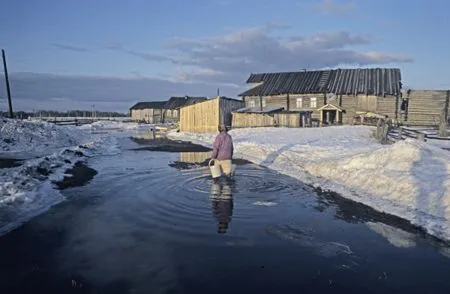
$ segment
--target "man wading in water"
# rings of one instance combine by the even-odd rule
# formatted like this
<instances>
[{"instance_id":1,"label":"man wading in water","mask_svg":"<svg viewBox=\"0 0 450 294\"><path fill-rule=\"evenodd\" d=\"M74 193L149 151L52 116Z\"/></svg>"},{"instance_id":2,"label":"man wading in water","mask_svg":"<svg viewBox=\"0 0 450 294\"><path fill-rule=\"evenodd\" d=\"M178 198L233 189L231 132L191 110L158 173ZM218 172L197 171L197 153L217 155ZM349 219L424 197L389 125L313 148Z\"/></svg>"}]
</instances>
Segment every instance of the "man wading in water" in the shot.
<instances>
[{"instance_id":1,"label":"man wading in water","mask_svg":"<svg viewBox=\"0 0 450 294\"><path fill-rule=\"evenodd\" d=\"M214 161L214 165L219 165L222 172L226 177L231 177L232 169L232 158L234 149L232 139L228 132L228 131L225 125L221 124L218 128L219 133L215 139L213 146L212 158Z\"/></svg>"}]
</instances>

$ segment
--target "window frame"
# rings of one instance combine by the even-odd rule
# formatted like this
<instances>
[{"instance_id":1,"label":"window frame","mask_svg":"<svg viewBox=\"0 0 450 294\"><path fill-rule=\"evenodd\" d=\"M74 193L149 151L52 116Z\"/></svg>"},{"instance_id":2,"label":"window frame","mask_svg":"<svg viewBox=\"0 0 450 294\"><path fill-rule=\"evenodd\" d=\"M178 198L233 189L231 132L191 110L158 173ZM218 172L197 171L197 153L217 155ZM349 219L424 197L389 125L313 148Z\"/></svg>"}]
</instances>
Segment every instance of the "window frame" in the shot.
<instances>
[{"instance_id":1,"label":"window frame","mask_svg":"<svg viewBox=\"0 0 450 294\"><path fill-rule=\"evenodd\" d=\"M304 100L303 102L303 97L297 97L296 100L296 108L300 109L303 108L304 102L303 104Z\"/></svg>"},{"instance_id":2,"label":"window frame","mask_svg":"<svg viewBox=\"0 0 450 294\"><path fill-rule=\"evenodd\" d=\"M317 97L311 97L310 100L310 108L317 108Z\"/></svg>"}]
</instances>

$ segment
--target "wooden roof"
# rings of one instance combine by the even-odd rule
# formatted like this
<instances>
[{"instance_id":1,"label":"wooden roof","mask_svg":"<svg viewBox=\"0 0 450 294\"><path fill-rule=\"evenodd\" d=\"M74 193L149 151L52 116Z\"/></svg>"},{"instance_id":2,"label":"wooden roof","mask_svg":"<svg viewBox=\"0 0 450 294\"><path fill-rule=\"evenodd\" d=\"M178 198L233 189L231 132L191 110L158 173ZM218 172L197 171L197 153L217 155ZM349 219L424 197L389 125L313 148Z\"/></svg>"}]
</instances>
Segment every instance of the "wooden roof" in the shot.
<instances>
[{"instance_id":1,"label":"wooden roof","mask_svg":"<svg viewBox=\"0 0 450 294\"><path fill-rule=\"evenodd\" d=\"M261 84L240 94L239 96L265 96L287 94L327 93L342 94L361 94L382 96L385 95L399 95L401 90L401 73L399 68L366 68L364 69L343 69L291 72L265 73L251 74L246 83L261 83Z\"/></svg>"}]
</instances>

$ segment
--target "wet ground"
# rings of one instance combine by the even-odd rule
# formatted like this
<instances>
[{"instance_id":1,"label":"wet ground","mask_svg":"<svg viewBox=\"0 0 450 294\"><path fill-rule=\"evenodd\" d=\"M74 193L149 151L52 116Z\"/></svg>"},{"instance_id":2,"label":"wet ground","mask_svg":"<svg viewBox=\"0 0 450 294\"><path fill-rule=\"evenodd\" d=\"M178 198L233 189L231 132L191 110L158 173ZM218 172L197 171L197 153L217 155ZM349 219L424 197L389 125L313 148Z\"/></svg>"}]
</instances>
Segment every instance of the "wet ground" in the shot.
<instances>
[{"instance_id":1,"label":"wet ground","mask_svg":"<svg viewBox=\"0 0 450 294\"><path fill-rule=\"evenodd\" d=\"M20 159L8 158L0 158L0 168L11 168L20 166L22 164Z\"/></svg>"},{"instance_id":2,"label":"wet ground","mask_svg":"<svg viewBox=\"0 0 450 294\"><path fill-rule=\"evenodd\" d=\"M91 158L86 165L80 164L71 171L75 179L68 177L61 191L68 200L12 232L0 238L0 293L261 293L450 293L450 246L427 235L404 220L375 211L368 207L345 199L336 194L316 190L291 178L241 160L233 180L211 181L206 164L210 152L159 152L143 150L149 142L135 141L125 138L120 141L122 151L120 155Z\"/></svg>"}]
</instances>

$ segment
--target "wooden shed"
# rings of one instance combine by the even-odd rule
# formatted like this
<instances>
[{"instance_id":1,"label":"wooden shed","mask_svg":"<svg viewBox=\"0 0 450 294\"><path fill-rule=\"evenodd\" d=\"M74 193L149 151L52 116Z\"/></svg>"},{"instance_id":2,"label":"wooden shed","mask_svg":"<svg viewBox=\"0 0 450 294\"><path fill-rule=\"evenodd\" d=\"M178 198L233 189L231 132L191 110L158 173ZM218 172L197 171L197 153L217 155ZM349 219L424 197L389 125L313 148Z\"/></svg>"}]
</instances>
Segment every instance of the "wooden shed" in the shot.
<instances>
[{"instance_id":1,"label":"wooden shed","mask_svg":"<svg viewBox=\"0 0 450 294\"><path fill-rule=\"evenodd\" d=\"M401 123L406 125L429 126L435 126L439 124L443 111L447 120L449 120L450 106L450 90L410 90L403 94L403 101L401 107Z\"/></svg>"},{"instance_id":2,"label":"wooden shed","mask_svg":"<svg viewBox=\"0 0 450 294\"><path fill-rule=\"evenodd\" d=\"M273 112L281 110L282 108L278 109L264 110L254 110L250 108L243 108L238 110L237 110L232 113L232 127L235 128L261 127L270 127L274 126L275 121L274 117Z\"/></svg>"},{"instance_id":3,"label":"wooden shed","mask_svg":"<svg viewBox=\"0 0 450 294\"><path fill-rule=\"evenodd\" d=\"M302 127L309 126L311 122L312 111L284 111L284 108L268 108L261 110L250 108L245 108L232 112L233 119L232 124L233 128L262 127L272 127L276 126L285 127Z\"/></svg>"},{"instance_id":4,"label":"wooden shed","mask_svg":"<svg viewBox=\"0 0 450 294\"><path fill-rule=\"evenodd\" d=\"M283 112L275 113L274 116L275 122L275 126L286 127L310 127L312 118L313 111L281 111Z\"/></svg>"},{"instance_id":5,"label":"wooden shed","mask_svg":"<svg viewBox=\"0 0 450 294\"><path fill-rule=\"evenodd\" d=\"M218 125L224 124L230 128L232 124L232 113L233 111L244 107L244 101L233 99L225 97L218 97L184 107L180 108L180 132L216 132L218 129Z\"/></svg>"}]
</instances>

